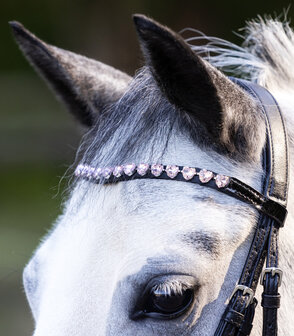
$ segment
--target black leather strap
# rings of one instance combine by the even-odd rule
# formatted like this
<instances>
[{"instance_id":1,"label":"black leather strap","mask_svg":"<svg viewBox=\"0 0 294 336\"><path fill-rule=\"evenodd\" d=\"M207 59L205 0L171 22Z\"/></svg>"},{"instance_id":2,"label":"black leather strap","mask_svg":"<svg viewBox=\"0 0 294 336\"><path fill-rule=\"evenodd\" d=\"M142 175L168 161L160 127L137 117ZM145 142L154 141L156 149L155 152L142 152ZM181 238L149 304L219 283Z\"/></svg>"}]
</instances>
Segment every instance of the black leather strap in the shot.
<instances>
[{"instance_id":1,"label":"black leather strap","mask_svg":"<svg viewBox=\"0 0 294 336\"><path fill-rule=\"evenodd\" d=\"M263 293L262 296L262 300L261 304L263 307L271 309L276 308L280 308L280 301L281 295L279 294L274 295L270 294L271 295Z\"/></svg>"},{"instance_id":2,"label":"black leather strap","mask_svg":"<svg viewBox=\"0 0 294 336\"><path fill-rule=\"evenodd\" d=\"M287 215L287 210L285 206L279 202L278 202L266 197L249 186L235 178L231 178L230 184L225 191L227 192L231 192L237 197L253 205L260 211L277 221L281 227L283 226Z\"/></svg>"},{"instance_id":3,"label":"black leather strap","mask_svg":"<svg viewBox=\"0 0 294 336\"><path fill-rule=\"evenodd\" d=\"M264 162L265 178L263 186L263 195L269 200L276 201L281 205L281 209L286 208L288 187L288 150L287 137L284 123L278 105L270 93L266 90L255 84L244 81L232 79L255 98L259 102L265 117L267 129L267 143L264 153ZM264 211L260 217L255 234L239 283L255 291L267 251L267 267L277 267L278 261L278 231L281 226L279 215L275 216L268 216L268 211ZM263 326L263 335L268 336L277 335L277 308L279 307L278 280L278 275L272 276L271 273L266 273L264 284L265 288L265 292L263 295L264 319ZM217 329L215 335L242 335L243 331L231 322L229 324L226 318L229 311L233 309L244 316L244 324L252 325L254 315L254 311L251 306L255 303L250 304L247 308L243 305L244 297L242 292L238 291L230 301L227 308ZM250 335L249 328L244 335ZM250 315L247 311L251 311Z\"/></svg>"},{"instance_id":4,"label":"black leather strap","mask_svg":"<svg viewBox=\"0 0 294 336\"><path fill-rule=\"evenodd\" d=\"M278 336L278 327L277 310L280 306L280 294L278 293L279 279L280 275L278 274L272 275L271 271L270 273L265 273L265 277L263 282L264 290L262 297L263 317L263 335L270 336ZM278 239L279 227L274 224L272 224L268 245L268 249L267 262L266 266L268 269L278 267L278 256L279 252L278 247Z\"/></svg>"},{"instance_id":5,"label":"black leather strap","mask_svg":"<svg viewBox=\"0 0 294 336\"><path fill-rule=\"evenodd\" d=\"M264 113L267 129L267 137L266 156L267 162L266 167L266 182L268 185L266 189L266 197L267 197L278 202L286 208L288 195L289 175L289 163L288 140L285 125L279 106L273 96L264 88L256 84L243 80L235 79L236 83L238 84L259 101L261 107Z\"/></svg>"},{"instance_id":6,"label":"black leather strap","mask_svg":"<svg viewBox=\"0 0 294 336\"><path fill-rule=\"evenodd\" d=\"M277 201L285 207L287 204L289 178L289 159L287 135L284 122L278 105L272 95L266 90L257 85L245 83L246 87L248 87L256 93L261 103L266 116L267 128L267 156L270 157L267 174L267 182L268 186L266 190L266 196L270 199ZM277 273L274 275L270 272L265 274L263 300L262 299L263 313L263 336L276 336L278 333L277 310L280 305L280 295L278 292L279 279L280 275ZM278 242L279 224L274 221L271 225L267 251L267 261L266 268L278 268Z\"/></svg>"}]
</instances>

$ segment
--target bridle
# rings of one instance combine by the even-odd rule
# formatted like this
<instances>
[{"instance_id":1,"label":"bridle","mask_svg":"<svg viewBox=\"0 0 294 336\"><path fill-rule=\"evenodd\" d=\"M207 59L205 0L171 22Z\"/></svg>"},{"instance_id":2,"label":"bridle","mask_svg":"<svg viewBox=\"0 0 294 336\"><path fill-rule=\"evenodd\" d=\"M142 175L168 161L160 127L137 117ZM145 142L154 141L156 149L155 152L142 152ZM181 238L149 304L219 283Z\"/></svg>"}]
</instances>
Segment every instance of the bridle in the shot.
<instances>
[{"instance_id":1,"label":"bridle","mask_svg":"<svg viewBox=\"0 0 294 336\"><path fill-rule=\"evenodd\" d=\"M262 301L263 313L263 336L276 336L278 332L277 310L280 306L280 295L277 290L281 283L283 271L278 267L278 236L279 230L284 224L287 214L286 210L289 179L289 168L287 135L283 119L278 105L274 98L267 90L256 84L235 78L230 78L254 98L259 104L263 112L266 123L267 135L266 145L263 151L263 159L264 179L261 193L236 178L218 174L207 170L193 167L169 166L158 164L151 165L143 163L137 165L131 164L116 167L96 168L83 164L78 165L75 172L75 176L99 183L113 183L138 179L170 179L205 185L218 190L252 205L259 211L259 217L251 246L238 283L235 287L214 335L219 336L245 336L250 335L257 301L255 297L255 293L259 280L263 287ZM266 259L266 268L262 268Z\"/></svg>"}]
</instances>

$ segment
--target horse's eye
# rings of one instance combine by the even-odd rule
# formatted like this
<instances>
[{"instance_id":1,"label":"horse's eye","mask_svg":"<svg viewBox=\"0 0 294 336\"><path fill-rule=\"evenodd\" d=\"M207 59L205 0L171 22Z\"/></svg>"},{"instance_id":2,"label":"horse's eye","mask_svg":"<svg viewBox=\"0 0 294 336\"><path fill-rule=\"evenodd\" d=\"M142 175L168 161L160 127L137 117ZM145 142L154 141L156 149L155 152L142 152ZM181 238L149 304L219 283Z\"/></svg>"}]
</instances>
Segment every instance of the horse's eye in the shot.
<instances>
[{"instance_id":1,"label":"horse's eye","mask_svg":"<svg viewBox=\"0 0 294 336\"><path fill-rule=\"evenodd\" d=\"M193 302L194 296L194 290L191 288L182 288L179 292L170 290L167 294L166 290L162 290L154 287L145 294L144 301L142 307L137 310L133 315L133 318L149 317L159 319L170 319L177 318L188 310Z\"/></svg>"}]
</instances>

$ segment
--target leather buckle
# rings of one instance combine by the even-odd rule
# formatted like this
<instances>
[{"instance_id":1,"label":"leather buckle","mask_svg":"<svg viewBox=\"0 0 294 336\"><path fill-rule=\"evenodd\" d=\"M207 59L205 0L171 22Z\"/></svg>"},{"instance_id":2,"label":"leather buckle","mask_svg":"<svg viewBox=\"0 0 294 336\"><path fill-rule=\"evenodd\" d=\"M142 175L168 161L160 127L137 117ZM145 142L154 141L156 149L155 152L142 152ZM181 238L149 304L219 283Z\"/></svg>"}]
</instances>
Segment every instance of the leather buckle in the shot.
<instances>
[{"instance_id":1,"label":"leather buckle","mask_svg":"<svg viewBox=\"0 0 294 336\"><path fill-rule=\"evenodd\" d=\"M278 287L280 287L282 282L283 271L279 268L273 267L268 267L270 268L266 268L262 271L260 280L260 284L263 285L265 277L265 276L267 273L271 273L272 277L274 277L276 273L277 275L278 273L279 277Z\"/></svg>"},{"instance_id":2,"label":"leather buckle","mask_svg":"<svg viewBox=\"0 0 294 336\"><path fill-rule=\"evenodd\" d=\"M246 286L242 285L236 285L233 291L229 300L230 302L232 298L238 290L241 290L244 297L247 293L249 296L249 298L247 302L245 307L247 308L249 305L249 304L253 303L254 297L254 291L250 288Z\"/></svg>"}]
</instances>

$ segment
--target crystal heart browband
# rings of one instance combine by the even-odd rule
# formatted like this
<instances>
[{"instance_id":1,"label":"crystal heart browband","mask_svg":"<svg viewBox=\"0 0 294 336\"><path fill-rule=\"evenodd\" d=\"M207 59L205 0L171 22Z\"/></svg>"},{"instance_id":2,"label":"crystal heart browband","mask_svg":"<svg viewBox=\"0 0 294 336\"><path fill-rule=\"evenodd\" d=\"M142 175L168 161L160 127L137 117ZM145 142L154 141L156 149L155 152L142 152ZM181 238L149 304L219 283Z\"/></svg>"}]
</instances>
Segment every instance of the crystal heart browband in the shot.
<instances>
[{"instance_id":1,"label":"crystal heart browband","mask_svg":"<svg viewBox=\"0 0 294 336\"><path fill-rule=\"evenodd\" d=\"M218 190L224 193L235 197L253 206L260 211L265 213L279 222L282 227L286 214L286 209L278 203L266 197L252 187L233 177L215 173L209 170L192 167L171 165L141 163L137 165L131 162L130 164L120 165L113 167L96 168L85 164L79 164L75 171L75 176L95 183L104 184L108 184L139 179L160 179L182 181L207 186Z\"/></svg>"},{"instance_id":2,"label":"crystal heart browband","mask_svg":"<svg viewBox=\"0 0 294 336\"><path fill-rule=\"evenodd\" d=\"M215 174L209 170L193 168L187 166L183 167L172 165L153 164L151 165L143 163L136 165L133 163L119 166L102 168L94 168L87 165L79 165L75 171L75 175L78 177L82 177L91 180L97 180L95 181L104 180L106 183L110 181L115 183L115 179L120 179L124 177L129 180L129 177L133 177L137 174L142 177L146 177L151 174L152 178L157 178L161 176L165 176L171 179L175 179L180 173L185 181L191 181L196 176L198 176L200 183L208 183L211 179L215 180L215 183L218 188L222 188L229 184L229 177L224 175Z\"/></svg>"}]
</instances>

